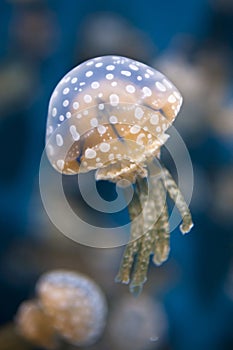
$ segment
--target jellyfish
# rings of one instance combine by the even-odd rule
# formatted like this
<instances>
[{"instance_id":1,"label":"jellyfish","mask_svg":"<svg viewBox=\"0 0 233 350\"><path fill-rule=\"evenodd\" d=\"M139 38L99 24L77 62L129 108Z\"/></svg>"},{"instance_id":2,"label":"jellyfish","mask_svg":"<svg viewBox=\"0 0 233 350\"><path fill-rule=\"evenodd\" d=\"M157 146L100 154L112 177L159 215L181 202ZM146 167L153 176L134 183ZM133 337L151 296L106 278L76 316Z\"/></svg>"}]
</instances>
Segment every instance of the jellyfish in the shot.
<instances>
[{"instance_id":1,"label":"jellyfish","mask_svg":"<svg viewBox=\"0 0 233 350\"><path fill-rule=\"evenodd\" d=\"M17 332L25 339L31 343L46 349L57 349L58 345L55 332L50 319L46 316L37 300L29 300L22 303L19 308L15 319Z\"/></svg>"},{"instance_id":2,"label":"jellyfish","mask_svg":"<svg viewBox=\"0 0 233 350\"><path fill-rule=\"evenodd\" d=\"M193 225L190 211L180 190L167 169L159 162L161 148L169 137L165 132L174 121L180 109L182 102L182 97L179 91L168 78L158 71L140 62L125 57L115 56L104 56L91 59L79 65L66 74L56 87L50 99L47 124L46 150L49 161L58 172L69 175L83 173L95 170L95 180L106 180L123 185L130 183L134 186L134 194L128 208L131 224L130 240L126 246L116 281L126 284L130 284L130 291L136 294L140 293L147 278L147 273L151 254L155 264L159 265L168 259L170 247L169 217L166 201L167 192L175 203L182 217L182 222L180 229L182 233L189 232Z\"/></svg>"},{"instance_id":3,"label":"jellyfish","mask_svg":"<svg viewBox=\"0 0 233 350\"><path fill-rule=\"evenodd\" d=\"M44 312L51 321L53 327L59 336L72 345L85 346L94 344L102 334L105 327L107 311L107 304L104 294L96 283L84 275L73 271L59 270L54 270L42 275L36 286L37 294L42 308Z\"/></svg>"},{"instance_id":4,"label":"jellyfish","mask_svg":"<svg viewBox=\"0 0 233 350\"><path fill-rule=\"evenodd\" d=\"M134 349L135 350L142 350L162 349L167 333L168 324L167 320L167 316L163 306L159 301L145 292L140 297L136 299L130 295L126 295L118 299L116 304L113 307L109 317L109 332L114 344L114 348L128 350Z\"/></svg>"},{"instance_id":5,"label":"jellyfish","mask_svg":"<svg viewBox=\"0 0 233 350\"><path fill-rule=\"evenodd\" d=\"M47 349L54 349L58 348L60 341L64 341L68 344L79 346L86 346L94 344L102 334L105 327L107 311L107 304L104 294L96 283L84 275L74 271L64 270L53 270L43 274L37 282L36 287L36 299L26 301L21 304L16 316L16 321L17 329L24 338L37 345L45 347Z\"/></svg>"}]
</instances>

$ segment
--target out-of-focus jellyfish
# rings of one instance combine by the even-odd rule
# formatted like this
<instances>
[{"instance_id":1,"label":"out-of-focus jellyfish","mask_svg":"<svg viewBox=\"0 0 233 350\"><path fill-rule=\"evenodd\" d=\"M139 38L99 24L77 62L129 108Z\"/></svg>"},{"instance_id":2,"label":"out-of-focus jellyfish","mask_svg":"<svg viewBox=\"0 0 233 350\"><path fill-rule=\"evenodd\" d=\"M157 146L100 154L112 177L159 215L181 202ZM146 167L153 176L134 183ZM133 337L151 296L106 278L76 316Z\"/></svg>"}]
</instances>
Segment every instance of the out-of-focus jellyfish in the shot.
<instances>
[{"instance_id":1,"label":"out-of-focus jellyfish","mask_svg":"<svg viewBox=\"0 0 233 350\"><path fill-rule=\"evenodd\" d=\"M136 299L132 297L128 296L121 299L110 315L109 320L108 331L110 335L110 339L114 342L114 346L118 349L131 350L145 350L161 348L161 346L165 340L167 335L167 318L163 306L157 301L155 301L149 296L145 294Z\"/></svg>"},{"instance_id":2,"label":"out-of-focus jellyfish","mask_svg":"<svg viewBox=\"0 0 233 350\"><path fill-rule=\"evenodd\" d=\"M36 288L38 299L35 301L23 303L19 310L16 318L17 326L21 334L27 339L38 345L42 345L49 349L57 346L56 340L61 339L72 345L85 346L94 344L102 334L105 325L107 310L107 305L104 295L98 286L92 280L81 274L71 271L56 270L47 273L42 276L37 283Z\"/></svg>"},{"instance_id":3,"label":"out-of-focus jellyfish","mask_svg":"<svg viewBox=\"0 0 233 350\"><path fill-rule=\"evenodd\" d=\"M156 59L154 65L163 71L175 84L179 84L179 88L182 93L185 102L180 113L181 118L178 118L177 123L177 127L183 136L189 137L190 142L194 143L201 137L204 130L203 123L203 119L209 106L205 103L210 94L208 90L209 88L209 83L207 80L206 75L203 69L200 65L194 64L189 62L184 55L169 55L169 52ZM215 93L213 98L216 98Z\"/></svg>"},{"instance_id":4,"label":"out-of-focus jellyfish","mask_svg":"<svg viewBox=\"0 0 233 350\"><path fill-rule=\"evenodd\" d=\"M43 275L38 282L36 287L38 296L43 309L45 313L51 320L54 328L63 339L67 340L70 344L79 345L89 345L94 343L102 333L104 328L107 310L107 306L104 295L98 286L91 280L85 276L74 272L58 270L59 271L53 271Z\"/></svg>"},{"instance_id":5,"label":"out-of-focus jellyfish","mask_svg":"<svg viewBox=\"0 0 233 350\"><path fill-rule=\"evenodd\" d=\"M154 160L160 158L160 149L169 137L164 133L176 118L182 103L182 97L178 90L164 75L144 64L124 57L112 56L104 56L88 60L67 73L55 89L50 100L47 127L46 149L49 161L56 170L64 174L76 174L96 170L96 180L107 180L117 183L125 184L130 183L135 184L134 196L128 207L130 216L132 221L130 241L126 248L121 267L116 280L125 283L129 283L131 278L130 290L136 293L140 291L146 280L150 254L153 254L153 260L158 266L167 259L169 251L169 235L168 212L166 203L166 190L175 202L181 214L183 222L180 228L183 233L188 232L193 225L188 207L179 189L167 169L161 165L155 164ZM136 262L131 276L131 271L136 257ZM145 182L148 177L149 185Z\"/></svg>"},{"instance_id":6,"label":"out-of-focus jellyfish","mask_svg":"<svg viewBox=\"0 0 233 350\"><path fill-rule=\"evenodd\" d=\"M31 300L22 303L17 313L16 320L17 328L17 332L23 337L32 343L47 349L52 349L56 348L57 344L55 337L55 331L49 318L45 314L39 304L37 300Z\"/></svg>"},{"instance_id":7,"label":"out-of-focus jellyfish","mask_svg":"<svg viewBox=\"0 0 233 350\"><path fill-rule=\"evenodd\" d=\"M104 55L110 52L117 55L118 54L124 52L126 56L138 58L139 60L146 61L151 57L152 57L155 50L154 43L144 31L141 31L137 28L124 17L114 12L96 12L86 16L78 33L78 39L77 48L79 59L81 55L82 62L89 57L94 57L100 55ZM121 40L123 36L125 40ZM131 45L127 45L130 41Z\"/></svg>"}]
</instances>

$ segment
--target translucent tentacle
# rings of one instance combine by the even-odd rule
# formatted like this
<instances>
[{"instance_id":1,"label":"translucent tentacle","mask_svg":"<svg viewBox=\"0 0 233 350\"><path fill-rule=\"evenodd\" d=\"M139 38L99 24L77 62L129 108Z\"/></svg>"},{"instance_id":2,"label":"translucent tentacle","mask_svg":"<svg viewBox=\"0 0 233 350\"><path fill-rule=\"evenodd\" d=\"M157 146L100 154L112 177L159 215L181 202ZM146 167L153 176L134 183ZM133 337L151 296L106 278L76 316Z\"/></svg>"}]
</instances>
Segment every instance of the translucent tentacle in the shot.
<instances>
[{"instance_id":1,"label":"translucent tentacle","mask_svg":"<svg viewBox=\"0 0 233 350\"><path fill-rule=\"evenodd\" d=\"M155 205L155 209L158 216L157 220L154 223L153 227L150 234L154 237L153 241L154 241L153 249L152 254L153 252L153 261L156 265L160 265L167 260L169 254L170 248L170 239L169 222L168 211L166 201L166 192L161 178L155 178L154 181L153 192Z\"/></svg>"},{"instance_id":2,"label":"translucent tentacle","mask_svg":"<svg viewBox=\"0 0 233 350\"><path fill-rule=\"evenodd\" d=\"M130 284L130 290L134 295L138 295L142 291L143 285L146 282L147 278L147 273L149 264L149 260L153 244L151 243L153 243L151 239L150 231L146 232L140 239L140 244L138 248L138 253L135 266L132 275L132 280Z\"/></svg>"},{"instance_id":3,"label":"translucent tentacle","mask_svg":"<svg viewBox=\"0 0 233 350\"><path fill-rule=\"evenodd\" d=\"M159 218L162 212L163 205L165 204L166 194L160 178L158 176L150 177L149 191L149 195L147 192L147 187L145 191L145 181L138 181L138 188L139 188L141 204L143 208L144 222L144 233L140 240L140 244L138 248L138 253L136 262L132 276L132 281L130 285L130 291L135 294L139 294L141 292L143 285L146 281L150 258L151 253L153 252L156 238L156 233L157 231L156 226Z\"/></svg>"},{"instance_id":4,"label":"translucent tentacle","mask_svg":"<svg viewBox=\"0 0 233 350\"><path fill-rule=\"evenodd\" d=\"M131 270L134 262L135 254L138 252L140 244L140 238L143 233L143 227L144 225L143 216L139 214L142 213L142 208L140 198L138 182L136 184L133 198L131 202L128 207L130 219L131 219L131 228L130 241L127 245L125 249L120 267L119 271L115 279L116 282L121 282L127 284L129 283Z\"/></svg>"},{"instance_id":5,"label":"translucent tentacle","mask_svg":"<svg viewBox=\"0 0 233 350\"><path fill-rule=\"evenodd\" d=\"M181 225L180 224L180 229L183 234L189 232L193 226L193 224L191 214L187 204L181 192L176 183L169 172L166 168L163 168L163 177L162 177L164 185L169 194L171 198L175 203L181 215L183 221Z\"/></svg>"},{"instance_id":6,"label":"translucent tentacle","mask_svg":"<svg viewBox=\"0 0 233 350\"><path fill-rule=\"evenodd\" d=\"M193 225L191 215L189 209L181 192L167 169L163 167L162 176L159 172L154 176L150 176L149 181L149 191L145 180L138 176L136 180L136 184L133 199L129 206L129 213L131 220L131 232L130 241L127 246L124 253L119 272L115 281L128 284L131 279L130 287L130 291L136 295L140 293L147 278L147 273L151 254L153 254L153 260L156 265L161 265L168 257L170 249L170 241L169 218L166 200L166 190L175 203L182 217L183 222L180 228L183 233L189 232Z\"/></svg>"}]
</instances>

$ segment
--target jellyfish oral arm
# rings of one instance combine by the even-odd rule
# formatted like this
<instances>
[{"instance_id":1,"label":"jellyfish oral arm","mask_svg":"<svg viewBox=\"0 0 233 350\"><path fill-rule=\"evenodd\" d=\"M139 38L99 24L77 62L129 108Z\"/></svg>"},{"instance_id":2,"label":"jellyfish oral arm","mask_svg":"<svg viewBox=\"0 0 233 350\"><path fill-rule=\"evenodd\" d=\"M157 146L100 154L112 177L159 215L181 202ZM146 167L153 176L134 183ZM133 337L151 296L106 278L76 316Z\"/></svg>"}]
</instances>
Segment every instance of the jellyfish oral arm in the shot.
<instances>
[{"instance_id":1,"label":"jellyfish oral arm","mask_svg":"<svg viewBox=\"0 0 233 350\"><path fill-rule=\"evenodd\" d=\"M166 168L163 168L163 183L170 197L174 202L180 213L183 221L181 225L180 226L180 230L183 234L187 233L192 229L193 225L191 214L187 204L179 188L169 172Z\"/></svg>"},{"instance_id":2,"label":"jellyfish oral arm","mask_svg":"<svg viewBox=\"0 0 233 350\"><path fill-rule=\"evenodd\" d=\"M165 75L143 63L124 57L111 55L94 58L84 62L67 73L57 85L50 99L47 124L46 147L48 158L54 168L60 173L72 175L96 170L96 180L109 180L113 182L128 182L135 183L135 191L133 199L129 206L129 213L131 220L131 229L130 240L126 247L119 273L115 279L123 283L130 284L130 290L135 294L140 293L141 289L147 278L147 272L151 254L156 265L163 263L168 257L170 247L169 240L170 236L168 210L166 200L167 192L175 203L181 215L183 221L180 229L182 233L188 232L193 226L190 212L184 198L175 182L168 171L160 166L151 177L150 166L155 158L159 158L161 148L169 136L165 132L173 124L182 104L182 96L176 87ZM145 184L147 177L149 189Z\"/></svg>"},{"instance_id":3,"label":"jellyfish oral arm","mask_svg":"<svg viewBox=\"0 0 233 350\"><path fill-rule=\"evenodd\" d=\"M146 281L150 258L150 255L153 255L153 261L156 265L160 265L167 260L170 250L170 235L168 210L166 202L166 196L167 192L177 207L181 215L183 222L180 227L181 233L186 233L190 231L193 226L191 215L189 209L181 192L167 169L162 168L162 176L155 176L150 178L150 193L148 193L145 184L145 179L138 177L136 181L136 187L134 196L129 208L130 217L132 221L131 228L131 234L130 241L125 250L119 272L115 281L128 284L130 281L130 290L134 295L138 295L142 291L143 285ZM138 215L140 211L142 218Z\"/></svg>"}]
</instances>

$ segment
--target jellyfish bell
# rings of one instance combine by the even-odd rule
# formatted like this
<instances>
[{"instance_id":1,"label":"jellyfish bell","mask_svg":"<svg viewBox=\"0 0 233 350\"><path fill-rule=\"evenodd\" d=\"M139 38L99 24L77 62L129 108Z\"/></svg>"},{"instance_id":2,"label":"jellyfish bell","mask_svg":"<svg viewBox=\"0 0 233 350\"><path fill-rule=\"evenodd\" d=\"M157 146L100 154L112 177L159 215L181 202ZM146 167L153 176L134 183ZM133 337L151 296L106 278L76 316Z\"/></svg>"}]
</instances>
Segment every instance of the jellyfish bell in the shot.
<instances>
[{"instance_id":1,"label":"jellyfish bell","mask_svg":"<svg viewBox=\"0 0 233 350\"><path fill-rule=\"evenodd\" d=\"M58 349L58 343L54 329L51 321L43 311L40 304L37 300L29 300L22 303L19 308L16 315L15 319L16 327L16 331L24 338L35 345L40 346L46 349Z\"/></svg>"},{"instance_id":2,"label":"jellyfish bell","mask_svg":"<svg viewBox=\"0 0 233 350\"><path fill-rule=\"evenodd\" d=\"M61 349L61 343L66 343L66 348L68 345L83 346L88 346L97 342L102 335L106 324L107 306L105 296L100 288L93 280L86 276L77 272L68 270L52 270L43 274L37 282L36 287L37 298L22 303L19 308L15 319L17 330L21 336L38 346L48 349Z\"/></svg>"},{"instance_id":3,"label":"jellyfish bell","mask_svg":"<svg viewBox=\"0 0 233 350\"><path fill-rule=\"evenodd\" d=\"M168 78L156 70L142 63L128 58L115 56L104 56L88 60L71 70L58 84L54 91L50 100L47 125L46 148L48 158L54 168L61 173L70 175L96 170L96 180L108 180L119 183L135 183L135 193L133 199L128 207L131 220L131 238L124 255L120 271L116 280L125 283L131 282L131 292L140 291L142 286L145 282L150 255L153 254L155 263L159 265L167 259L169 252L169 234L168 213L166 203L166 190L175 202L181 214L183 221L181 228L182 233L188 232L192 226L192 219L187 205L179 189L166 168L161 167L160 176L151 176L148 171L155 158L160 159L160 149L168 138L166 131L173 123L180 109L182 102L182 97L179 91ZM150 180L150 190L146 189L144 178ZM135 220L143 208L143 219ZM137 254L136 264L132 273L133 264Z\"/></svg>"},{"instance_id":4,"label":"jellyfish bell","mask_svg":"<svg viewBox=\"0 0 233 350\"><path fill-rule=\"evenodd\" d=\"M113 168L116 169L116 177L121 173L127 178L127 169L129 174L140 170L143 176L147 176L143 168L147 159L158 154L158 150L165 141L165 130L173 123L182 103L181 95L174 85L161 73L139 62L124 57L104 56L83 63L68 73L55 88L50 101L47 128L47 153L50 161L57 171L67 174L75 174L81 172L86 172L93 169L106 169L97 172L97 179L115 178Z\"/></svg>"},{"instance_id":5,"label":"jellyfish bell","mask_svg":"<svg viewBox=\"0 0 233 350\"><path fill-rule=\"evenodd\" d=\"M107 311L107 305L104 294L96 283L84 275L73 271L61 270L54 270L48 272L41 276L36 286L37 294L42 308L44 312L49 318L60 337L74 345L85 346L94 344L102 334L105 327Z\"/></svg>"}]
</instances>

